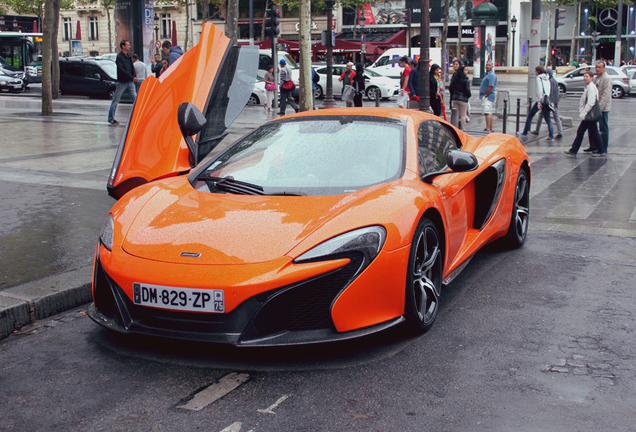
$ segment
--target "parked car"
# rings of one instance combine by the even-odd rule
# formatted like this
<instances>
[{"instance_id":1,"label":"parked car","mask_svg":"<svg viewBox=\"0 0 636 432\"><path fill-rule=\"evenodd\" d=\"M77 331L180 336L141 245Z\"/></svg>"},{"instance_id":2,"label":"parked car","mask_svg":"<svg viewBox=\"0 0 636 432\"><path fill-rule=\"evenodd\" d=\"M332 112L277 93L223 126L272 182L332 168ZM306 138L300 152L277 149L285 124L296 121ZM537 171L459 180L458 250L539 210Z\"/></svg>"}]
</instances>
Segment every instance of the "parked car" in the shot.
<instances>
[{"instance_id":1,"label":"parked car","mask_svg":"<svg viewBox=\"0 0 636 432\"><path fill-rule=\"evenodd\" d=\"M630 87L631 91L630 94L635 95L636 95L636 68L632 69L630 69L626 72L628 72L628 76L630 80Z\"/></svg>"},{"instance_id":2,"label":"parked car","mask_svg":"<svg viewBox=\"0 0 636 432\"><path fill-rule=\"evenodd\" d=\"M35 61L26 66L26 78L28 82L33 83L42 83L42 62L41 58Z\"/></svg>"},{"instance_id":3,"label":"parked car","mask_svg":"<svg viewBox=\"0 0 636 432\"><path fill-rule=\"evenodd\" d=\"M7 76L20 79L25 81L25 88L28 83L26 80L25 73L11 65L7 60L0 56L0 73Z\"/></svg>"},{"instance_id":4,"label":"parked car","mask_svg":"<svg viewBox=\"0 0 636 432\"><path fill-rule=\"evenodd\" d=\"M91 97L106 98L112 98L116 88L116 76L109 74L100 62L94 60L78 59L80 60L60 59L60 93L70 95L82 95Z\"/></svg>"},{"instance_id":5,"label":"parked car","mask_svg":"<svg viewBox=\"0 0 636 432\"><path fill-rule=\"evenodd\" d=\"M367 98L374 101L379 90L381 98L386 99L399 95L399 81L382 75L370 69L365 69L365 90ZM320 76L320 81L316 84L315 97L320 98L324 96L326 92L327 78L327 69L326 65L314 65L314 68ZM333 65L333 96L342 96L343 83L338 79L344 71L346 67L345 65Z\"/></svg>"},{"instance_id":6,"label":"parked car","mask_svg":"<svg viewBox=\"0 0 636 432\"><path fill-rule=\"evenodd\" d=\"M116 61L117 53L109 53L93 58L96 60L105 60Z\"/></svg>"},{"instance_id":7,"label":"parked car","mask_svg":"<svg viewBox=\"0 0 636 432\"><path fill-rule=\"evenodd\" d=\"M561 93L578 92L583 92L585 85L583 80L583 76L586 70L596 71L593 66L586 66L574 70L560 77L556 78ZM613 98L621 98L626 94L631 93L629 79L625 73L618 67L606 66L606 73L609 75L613 82L612 95Z\"/></svg>"},{"instance_id":8,"label":"parked car","mask_svg":"<svg viewBox=\"0 0 636 432\"><path fill-rule=\"evenodd\" d=\"M512 249L523 246L528 232L531 175L530 160L522 144L513 135L493 134L473 138L432 114L395 108L330 109L293 114L266 123L214 156L208 157L248 100L256 68L240 63L250 56L239 54L250 46L235 47L213 24L203 23L200 40L210 51L191 49L182 58L183 73L169 75L164 81L153 80L145 87L117 151L106 189L119 200L106 218L96 247L92 283L93 303L88 310L89 317L109 331L247 346L281 346L351 340L401 325L413 333L423 333L432 327L439 310L442 286L450 284L480 248L499 238Z\"/></svg>"},{"instance_id":9,"label":"parked car","mask_svg":"<svg viewBox=\"0 0 636 432\"><path fill-rule=\"evenodd\" d=\"M10 75L6 75L4 72L0 71L0 92L4 91L13 92L23 92L26 87L24 80L14 76Z\"/></svg>"},{"instance_id":10,"label":"parked car","mask_svg":"<svg viewBox=\"0 0 636 432\"><path fill-rule=\"evenodd\" d=\"M265 103L267 99L264 79L257 75L257 80L254 84L253 90L251 95L248 101L247 105L261 105Z\"/></svg>"}]
</instances>

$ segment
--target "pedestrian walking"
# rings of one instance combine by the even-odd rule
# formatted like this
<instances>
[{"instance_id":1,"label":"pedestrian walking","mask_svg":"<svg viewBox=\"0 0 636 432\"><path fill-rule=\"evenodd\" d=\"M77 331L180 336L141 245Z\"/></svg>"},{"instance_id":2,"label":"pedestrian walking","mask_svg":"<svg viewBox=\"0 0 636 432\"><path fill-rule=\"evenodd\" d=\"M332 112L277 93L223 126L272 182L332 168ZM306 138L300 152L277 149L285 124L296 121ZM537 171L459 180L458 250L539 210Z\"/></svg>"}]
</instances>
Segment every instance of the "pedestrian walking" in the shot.
<instances>
[{"instance_id":1,"label":"pedestrian walking","mask_svg":"<svg viewBox=\"0 0 636 432\"><path fill-rule=\"evenodd\" d=\"M288 102L293 108L297 113L300 109L293 98L291 94L295 87L292 81L291 69L286 65L286 61L282 58L279 63L280 65L280 111L277 113L280 115L285 115L286 107Z\"/></svg>"},{"instance_id":2,"label":"pedestrian walking","mask_svg":"<svg viewBox=\"0 0 636 432\"><path fill-rule=\"evenodd\" d=\"M162 43L162 49L165 55L167 56L169 65L172 65L177 59L183 55L182 49L178 46L173 47L170 41L166 40Z\"/></svg>"},{"instance_id":3,"label":"pedestrian walking","mask_svg":"<svg viewBox=\"0 0 636 432\"><path fill-rule=\"evenodd\" d=\"M443 116L444 120L447 120L445 109L444 94L445 88L445 84L442 78L442 71L441 67L436 70L435 78L437 82L438 96L440 102L440 106L441 116Z\"/></svg>"},{"instance_id":4,"label":"pedestrian walking","mask_svg":"<svg viewBox=\"0 0 636 432\"><path fill-rule=\"evenodd\" d=\"M348 62L346 65L345 70L338 79L340 81L343 83L343 93L344 95L344 90L347 85L353 85L353 80L356 74L356 72L352 70L353 66L353 62ZM346 99L346 107L352 107L354 102Z\"/></svg>"},{"instance_id":5,"label":"pedestrian walking","mask_svg":"<svg viewBox=\"0 0 636 432\"><path fill-rule=\"evenodd\" d=\"M139 92L140 86L142 82L146 79L148 75L148 71L145 63L141 62L137 54L133 54L132 59L133 57L133 64L135 75L138 79L135 83L137 93Z\"/></svg>"},{"instance_id":6,"label":"pedestrian walking","mask_svg":"<svg viewBox=\"0 0 636 432\"><path fill-rule=\"evenodd\" d=\"M560 93L558 85L551 68L546 68L545 72L549 79L550 87L550 91L549 102L552 104L551 109L557 128L557 134L554 139L561 139L563 135L562 123L559 114L558 110L558 106L560 98ZM538 117L536 129L533 131L529 131L534 135L538 135L540 130L542 119L543 121L543 116L541 113Z\"/></svg>"},{"instance_id":7,"label":"pedestrian walking","mask_svg":"<svg viewBox=\"0 0 636 432\"><path fill-rule=\"evenodd\" d=\"M458 127L463 130L465 126L465 119L467 115L468 105L468 101L472 95L470 89L470 83L465 71L465 67L455 60L452 67L458 66L453 76L449 86L449 90L451 101L451 105L456 107L458 114Z\"/></svg>"},{"instance_id":8,"label":"pedestrian walking","mask_svg":"<svg viewBox=\"0 0 636 432\"><path fill-rule=\"evenodd\" d=\"M128 54L129 54L131 47L129 41L124 39L120 43L120 51L116 57L117 75L117 83L115 92L108 114L108 122L112 125L120 124L115 119L115 115L118 104L122 94L126 90L129 94L133 102L136 100L136 90L134 82L138 81L138 79L135 75L132 59Z\"/></svg>"},{"instance_id":9,"label":"pedestrian walking","mask_svg":"<svg viewBox=\"0 0 636 432\"><path fill-rule=\"evenodd\" d=\"M399 108L408 108L408 102L410 97L408 85L409 78L411 71L409 64L409 59L406 55L400 58L400 62L403 68L401 75L400 88L399 95L397 99L397 103Z\"/></svg>"},{"instance_id":10,"label":"pedestrian walking","mask_svg":"<svg viewBox=\"0 0 636 432\"><path fill-rule=\"evenodd\" d=\"M437 74L437 70L440 68L438 64L433 64L429 72L429 88L430 106L436 116L440 116L441 112L441 103L438 85Z\"/></svg>"},{"instance_id":11,"label":"pedestrian walking","mask_svg":"<svg viewBox=\"0 0 636 432\"><path fill-rule=\"evenodd\" d=\"M362 63L356 63L356 68L355 75L353 79L353 86L356 92L354 98L354 107L362 107L363 105L362 99L365 92L365 82L364 69Z\"/></svg>"},{"instance_id":12,"label":"pedestrian walking","mask_svg":"<svg viewBox=\"0 0 636 432\"><path fill-rule=\"evenodd\" d=\"M264 78L267 101L263 104L266 111L272 111L273 103L275 96L276 85L273 74L273 70L274 66L270 64L268 67L268 71L265 73Z\"/></svg>"},{"instance_id":13,"label":"pedestrian walking","mask_svg":"<svg viewBox=\"0 0 636 432\"><path fill-rule=\"evenodd\" d=\"M598 126L603 143L603 149L598 149L602 153L607 153L609 141L609 125L608 123L609 113L611 109L612 95L612 90L613 84L611 79L606 71L604 61L597 61L595 65L596 75L594 79L594 83L597 87L599 94L599 101L602 113L600 120L598 122ZM595 150L590 148L585 151L592 151Z\"/></svg>"},{"instance_id":14,"label":"pedestrian walking","mask_svg":"<svg viewBox=\"0 0 636 432\"><path fill-rule=\"evenodd\" d=\"M493 104L495 100L495 96L497 79L493 69L493 65L492 61L487 61L485 65L486 73L481 83L480 90L479 99L482 100L482 113L484 114L486 122L486 128L483 130L489 132L494 132L493 125L494 120L493 115Z\"/></svg>"},{"instance_id":15,"label":"pedestrian walking","mask_svg":"<svg viewBox=\"0 0 636 432\"><path fill-rule=\"evenodd\" d=\"M409 101L418 101L419 103L420 97L420 76L419 65L416 59L411 59L409 63L411 68L409 76L408 84L409 92Z\"/></svg>"},{"instance_id":16,"label":"pedestrian walking","mask_svg":"<svg viewBox=\"0 0 636 432\"><path fill-rule=\"evenodd\" d=\"M549 141L554 141L553 128L550 116L550 99L551 89L547 74L545 72L545 68L542 64L535 67L536 83L535 90L536 100L527 116L523 132L519 132L518 135L526 137L532 126L532 119L538 111L542 111L543 116L548 126L549 136L546 140Z\"/></svg>"},{"instance_id":17,"label":"pedestrian walking","mask_svg":"<svg viewBox=\"0 0 636 432\"><path fill-rule=\"evenodd\" d=\"M579 110L579 116L581 120L576 137L570 149L565 151L566 155L575 157L581 145L585 132L588 131L588 138L590 143L590 147L594 148L603 149L603 143L597 127L596 120L585 120L588 113L592 110L599 99L599 93L593 81L594 75L591 71L584 72L584 81L586 85L584 92L580 99ZM606 151L601 151L591 154L595 157L599 156L601 157L606 155Z\"/></svg>"}]
</instances>

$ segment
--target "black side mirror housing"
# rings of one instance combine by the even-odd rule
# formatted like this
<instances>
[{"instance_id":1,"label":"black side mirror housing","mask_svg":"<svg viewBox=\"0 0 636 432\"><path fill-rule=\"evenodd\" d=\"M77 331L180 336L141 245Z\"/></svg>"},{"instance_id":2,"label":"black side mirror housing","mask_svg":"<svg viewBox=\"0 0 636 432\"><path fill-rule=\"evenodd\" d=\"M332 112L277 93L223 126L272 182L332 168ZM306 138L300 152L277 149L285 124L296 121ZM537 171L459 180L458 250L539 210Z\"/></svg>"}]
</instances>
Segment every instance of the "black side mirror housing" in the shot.
<instances>
[{"instance_id":1,"label":"black side mirror housing","mask_svg":"<svg viewBox=\"0 0 636 432\"><path fill-rule=\"evenodd\" d=\"M439 171L426 174L422 177L422 181L430 184L434 178L440 175L471 171L477 169L479 165L478 161L475 155L469 152L458 150L449 150L447 153L447 165L450 169L450 171Z\"/></svg>"},{"instance_id":2,"label":"black side mirror housing","mask_svg":"<svg viewBox=\"0 0 636 432\"><path fill-rule=\"evenodd\" d=\"M182 134L190 151L190 164L193 168L198 162L198 148L193 141L192 137L201 131L207 123L207 120L201 112L194 104L187 102L180 105L178 109L177 119Z\"/></svg>"},{"instance_id":3,"label":"black side mirror housing","mask_svg":"<svg viewBox=\"0 0 636 432\"><path fill-rule=\"evenodd\" d=\"M478 161L475 155L471 153L459 150L450 150L447 154L447 164L450 169L455 172L462 172L474 170L479 166Z\"/></svg>"}]
</instances>

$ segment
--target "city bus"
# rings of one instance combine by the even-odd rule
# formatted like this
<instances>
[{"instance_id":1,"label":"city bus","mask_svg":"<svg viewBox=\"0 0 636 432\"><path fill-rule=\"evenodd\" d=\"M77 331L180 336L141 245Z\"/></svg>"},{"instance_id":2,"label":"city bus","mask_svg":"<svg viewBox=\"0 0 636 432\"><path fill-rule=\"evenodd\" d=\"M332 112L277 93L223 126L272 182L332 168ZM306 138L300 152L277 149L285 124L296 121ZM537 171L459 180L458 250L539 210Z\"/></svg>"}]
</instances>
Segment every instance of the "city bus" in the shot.
<instances>
[{"instance_id":1,"label":"city bus","mask_svg":"<svg viewBox=\"0 0 636 432\"><path fill-rule=\"evenodd\" d=\"M26 67L36 60L41 55L42 47L42 33L0 32L0 56L5 60L13 67L26 73Z\"/></svg>"}]
</instances>

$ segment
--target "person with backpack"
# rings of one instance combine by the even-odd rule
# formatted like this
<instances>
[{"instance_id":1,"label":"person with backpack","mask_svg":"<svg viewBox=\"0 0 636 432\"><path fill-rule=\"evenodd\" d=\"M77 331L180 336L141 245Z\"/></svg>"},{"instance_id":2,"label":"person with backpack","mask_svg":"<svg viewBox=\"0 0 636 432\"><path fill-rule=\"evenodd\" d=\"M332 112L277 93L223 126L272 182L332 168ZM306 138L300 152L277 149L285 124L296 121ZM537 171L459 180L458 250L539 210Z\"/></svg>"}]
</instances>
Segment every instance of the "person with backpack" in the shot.
<instances>
[{"instance_id":1,"label":"person with backpack","mask_svg":"<svg viewBox=\"0 0 636 432\"><path fill-rule=\"evenodd\" d=\"M316 72L314 68L311 68L312 74L312 105L314 110L317 109L315 99L315 95L316 87L320 80L320 75Z\"/></svg>"},{"instance_id":2,"label":"person with backpack","mask_svg":"<svg viewBox=\"0 0 636 432\"><path fill-rule=\"evenodd\" d=\"M554 141L553 128L552 123L550 118L551 104L549 100L551 91L549 80L543 65L539 65L535 67L536 79L536 101L528 114L523 132L518 132L517 134L525 138L531 128L532 123L532 119L537 112L541 110L548 126L549 136L545 141Z\"/></svg>"},{"instance_id":3,"label":"person with backpack","mask_svg":"<svg viewBox=\"0 0 636 432\"><path fill-rule=\"evenodd\" d=\"M365 82L364 69L362 63L356 63L356 69L352 84L356 92L354 98L354 107L362 107L363 105L362 101L365 90Z\"/></svg>"},{"instance_id":4,"label":"person with backpack","mask_svg":"<svg viewBox=\"0 0 636 432\"><path fill-rule=\"evenodd\" d=\"M558 111L558 106L560 98L560 94L557 82L553 75L553 72L551 68L546 68L545 71L549 79L550 87L550 92L549 101L554 109L552 112L557 129L557 134L554 139L561 139L563 135L562 134L563 132L562 125ZM538 116L536 129L533 131L529 131L534 135L538 135L540 130L543 115L542 114Z\"/></svg>"}]
</instances>

